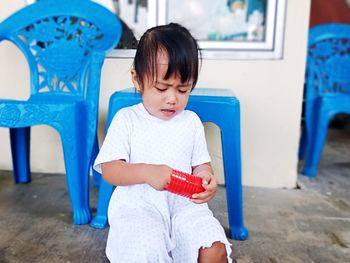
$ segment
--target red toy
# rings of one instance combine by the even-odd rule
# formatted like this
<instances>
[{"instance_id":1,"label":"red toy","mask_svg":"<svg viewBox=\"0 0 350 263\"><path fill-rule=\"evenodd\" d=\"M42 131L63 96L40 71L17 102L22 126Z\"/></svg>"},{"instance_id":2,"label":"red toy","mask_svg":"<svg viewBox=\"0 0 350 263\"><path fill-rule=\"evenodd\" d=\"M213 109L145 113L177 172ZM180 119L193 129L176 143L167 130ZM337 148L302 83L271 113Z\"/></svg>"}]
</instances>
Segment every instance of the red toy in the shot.
<instances>
[{"instance_id":1,"label":"red toy","mask_svg":"<svg viewBox=\"0 0 350 263\"><path fill-rule=\"evenodd\" d=\"M167 191L186 197L190 199L193 194L198 193L205 191L205 190L202 185L202 178L186 173L176 170L173 169L169 185L167 187Z\"/></svg>"}]
</instances>

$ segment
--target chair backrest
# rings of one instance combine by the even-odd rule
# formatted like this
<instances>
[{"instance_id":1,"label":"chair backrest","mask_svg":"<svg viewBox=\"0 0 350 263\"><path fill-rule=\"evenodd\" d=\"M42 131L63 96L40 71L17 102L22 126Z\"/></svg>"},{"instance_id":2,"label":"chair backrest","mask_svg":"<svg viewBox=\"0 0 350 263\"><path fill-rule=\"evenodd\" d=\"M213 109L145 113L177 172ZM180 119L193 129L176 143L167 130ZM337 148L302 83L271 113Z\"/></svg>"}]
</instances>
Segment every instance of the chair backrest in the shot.
<instances>
[{"instance_id":1,"label":"chair backrest","mask_svg":"<svg viewBox=\"0 0 350 263\"><path fill-rule=\"evenodd\" d=\"M324 96L339 94L350 94L350 25L340 24L323 24L310 28L309 32L308 43L307 68L306 82L307 84L307 90L309 97Z\"/></svg>"},{"instance_id":2,"label":"chair backrest","mask_svg":"<svg viewBox=\"0 0 350 263\"><path fill-rule=\"evenodd\" d=\"M99 4L86 0L41 0L19 10L0 23L0 41L7 40L13 43L22 51L26 58L30 69L31 95L35 97L40 96L63 95L84 98L87 93L86 89L91 62L99 53L102 57L101 66L105 52L111 49L118 43L121 33L121 25L118 18L111 12Z\"/></svg>"}]
</instances>

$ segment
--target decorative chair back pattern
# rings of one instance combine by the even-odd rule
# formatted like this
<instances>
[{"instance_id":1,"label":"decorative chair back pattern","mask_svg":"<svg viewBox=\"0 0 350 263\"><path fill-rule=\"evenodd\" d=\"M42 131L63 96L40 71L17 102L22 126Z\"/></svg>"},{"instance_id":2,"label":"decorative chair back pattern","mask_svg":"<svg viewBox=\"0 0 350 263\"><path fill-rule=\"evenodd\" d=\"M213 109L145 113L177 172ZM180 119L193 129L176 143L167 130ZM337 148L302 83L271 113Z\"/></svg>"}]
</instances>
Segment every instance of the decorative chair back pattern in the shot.
<instances>
[{"instance_id":1,"label":"decorative chair back pattern","mask_svg":"<svg viewBox=\"0 0 350 263\"><path fill-rule=\"evenodd\" d=\"M345 93L350 94L350 28L339 24L330 24L326 25L323 25L310 29L308 54L307 73L307 83L309 87L307 91L309 94L308 98L314 98L318 96L326 96L338 93Z\"/></svg>"},{"instance_id":2,"label":"decorative chair back pattern","mask_svg":"<svg viewBox=\"0 0 350 263\"><path fill-rule=\"evenodd\" d=\"M59 93L61 95L80 97L84 97L86 93L88 65L90 64L91 56L92 52L104 51L112 48L116 38L111 34L121 31L115 28L115 24L107 24L104 20L104 16L99 7L97 14L93 3L89 1L75 0L61 0L59 7L51 8L53 0L40 0L35 6L31 5L21 10L1 23L0 28L0 39L7 39L19 47L26 57L30 68L31 76L31 95ZM87 3L91 12L86 12ZM78 4L83 12L77 11ZM94 24L89 20L93 17Z\"/></svg>"}]
</instances>

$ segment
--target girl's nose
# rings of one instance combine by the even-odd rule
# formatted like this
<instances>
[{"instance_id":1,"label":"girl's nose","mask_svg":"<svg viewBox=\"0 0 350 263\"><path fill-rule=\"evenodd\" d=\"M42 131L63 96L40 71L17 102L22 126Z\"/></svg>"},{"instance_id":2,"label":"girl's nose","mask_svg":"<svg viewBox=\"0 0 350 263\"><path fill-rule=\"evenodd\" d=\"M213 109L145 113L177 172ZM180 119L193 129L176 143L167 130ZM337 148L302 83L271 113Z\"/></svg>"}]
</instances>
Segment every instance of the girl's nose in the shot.
<instances>
[{"instance_id":1,"label":"girl's nose","mask_svg":"<svg viewBox=\"0 0 350 263\"><path fill-rule=\"evenodd\" d=\"M167 103L170 104L176 104L177 101L176 92L174 89L170 89L168 90L167 99Z\"/></svg>"}]
</instances>

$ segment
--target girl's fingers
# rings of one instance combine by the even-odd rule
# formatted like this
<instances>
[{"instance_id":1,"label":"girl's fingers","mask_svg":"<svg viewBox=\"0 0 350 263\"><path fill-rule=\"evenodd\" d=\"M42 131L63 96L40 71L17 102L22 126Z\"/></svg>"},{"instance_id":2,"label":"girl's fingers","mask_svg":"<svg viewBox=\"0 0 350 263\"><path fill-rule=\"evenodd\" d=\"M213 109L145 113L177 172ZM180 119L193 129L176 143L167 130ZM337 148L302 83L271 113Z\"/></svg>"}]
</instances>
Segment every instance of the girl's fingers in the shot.
<instances>
[{"instance_id":1,"label":"girl's fingers","mask_svg":"<svg viewBox=\"0 0 350 263\"><path fill-rule=\"evenodd\" d=\"M203 185L204 189L207 191L216 191L217 186L215 185L209 184L207 185Z\"/></svg>"},{"instance_id":2,"label":"girl's fingers","mask_svg":"<svg viewBox=\"0 0 350 263\"><path fill-rule=\"evenodd\" d=\"M215 177L204 173L203 172L201 176L203 179L203 187L205 190L204 192L192 195L191 200L195 203L204 203L209 201L214 197L216 192L217 192L217 185Z\"/></svg>"},{"instance_id":3,"label":"girl's fingers","mask_svg":"<svg viewBox=\"0 0 350 263\"><path fill-rule=\"evenodd\" d=\"M197 204L200 204L205 203L211 200L211 199L209 196L208 198L202 199L191 199L191 201Z\"/></svg>"},{"instance_id":4,"label":"girl's fingers","mask_svg":"<svg viewBox=\"0 0 350 263\"><path fill-rule=\"evenodd\" d=\"M210 176L206 176L202 178L202 185L207 185L211 183L211 179Z\"/></svg>"},{"instance_id":5,"label":"girl's fingers","mask_svg":"<svg viewBox=\"0 0 350 263\"><path fill-rule=\"evenodd\" d=\"M203 185L203 187L205 190L205 192L214 192L214 195L217 191L217 185L215 184L210 184L206 185Z\"/></svg>"},{"instance_id":6,"label":"girl's fingers","mask_svg":"<svg viewBox=\"0 0 350 263\"><path fill-rule=\"evenodd\" d=\"M205 202L210 200L214 197L215 193L214 191L206 191L201 193L195 194L193 194L191 198L193 200Z\"/></svg>"}]
</instances>

